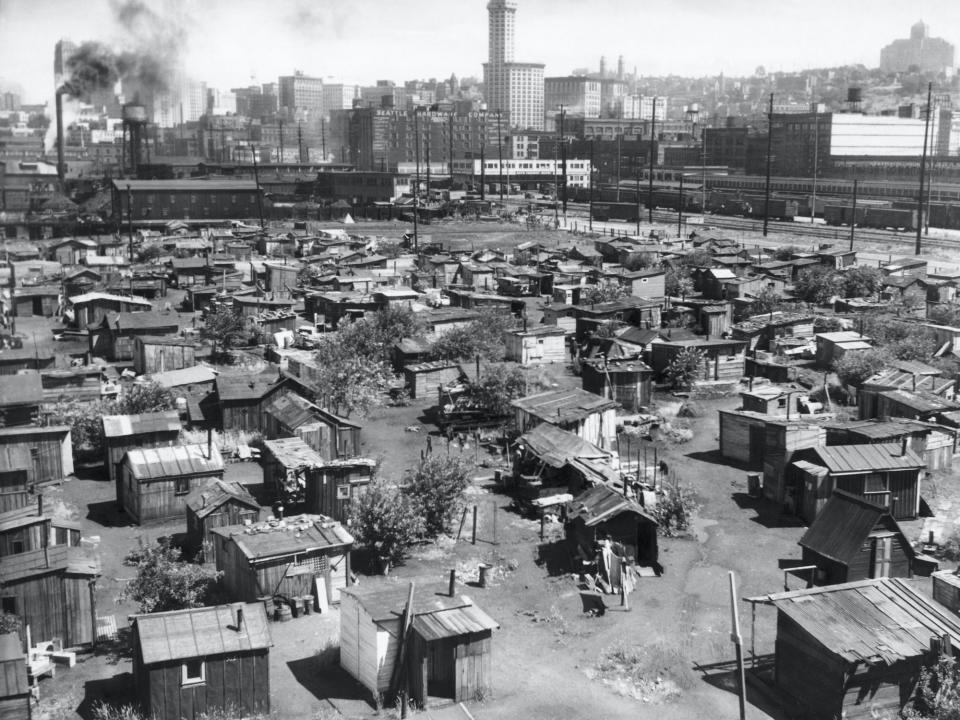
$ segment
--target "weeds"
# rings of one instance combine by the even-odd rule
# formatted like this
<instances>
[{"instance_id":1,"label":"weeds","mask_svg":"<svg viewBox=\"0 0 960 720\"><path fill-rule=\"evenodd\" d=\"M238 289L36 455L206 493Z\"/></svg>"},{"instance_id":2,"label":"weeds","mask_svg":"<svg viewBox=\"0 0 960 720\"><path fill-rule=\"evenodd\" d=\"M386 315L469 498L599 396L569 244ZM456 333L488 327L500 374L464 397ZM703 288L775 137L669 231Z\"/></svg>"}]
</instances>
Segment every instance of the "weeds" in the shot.
<instances>
[{"instance_id":1,"label":"weeds","mask_svg":"<svg viewBox=\"0 0 960 720\"><path fill-rule=\"evenodd\" d=\"M602 652L595 666L587 673L592 679L596 679L613 688L619 693L646 702L666 702L677 698L683 691L691 689L698 680L679 651L662 643L649 646L641 647L618 644Z\"/></svg>"}]
</instances>

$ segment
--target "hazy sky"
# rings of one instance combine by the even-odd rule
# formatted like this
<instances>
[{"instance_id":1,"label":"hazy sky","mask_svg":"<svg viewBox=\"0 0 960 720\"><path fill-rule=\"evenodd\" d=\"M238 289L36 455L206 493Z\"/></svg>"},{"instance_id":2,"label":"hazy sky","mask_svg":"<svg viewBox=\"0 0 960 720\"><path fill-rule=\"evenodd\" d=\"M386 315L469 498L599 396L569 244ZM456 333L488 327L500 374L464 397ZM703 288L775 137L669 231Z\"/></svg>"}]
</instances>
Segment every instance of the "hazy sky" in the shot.
<instances>
[{"instance_id":1,"label":"hazy sky","mask_svg":"<svg viewBox=\"0 0 960 720\"><path fill-rule=\"evenodd\" d=\"M882 45L908 35L910 26L920 18L928 23L932 34L960 45L960 0L660 0L518 0L516 60L546 63L547 75L563 75L578 67L597 68L602 54L612 68L622 53L628 72L635 67L641 75L746 75L762 64L770 71L860 63L876 67ZM487 53L485 0L134 0L166 19L163 31L183 27L183 57L189 74L223 90L256 82L269 82L298 68L309 74L368 84L378 80L480 75ZM53 48L57 39L98 40L117 46L128 44L115 13L122 0L0 0L0 82L21 84L26 102L40 102L51 95Z\"/></svg>"}]
</instances>

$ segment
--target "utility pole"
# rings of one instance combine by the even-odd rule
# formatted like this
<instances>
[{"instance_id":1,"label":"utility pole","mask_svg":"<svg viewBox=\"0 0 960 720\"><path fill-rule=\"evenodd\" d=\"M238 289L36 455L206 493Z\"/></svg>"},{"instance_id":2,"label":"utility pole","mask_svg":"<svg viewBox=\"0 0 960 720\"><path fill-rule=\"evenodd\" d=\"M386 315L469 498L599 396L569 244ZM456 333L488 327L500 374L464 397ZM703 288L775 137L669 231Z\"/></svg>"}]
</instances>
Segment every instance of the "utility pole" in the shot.
<instances>
[{"instance_id":1,"label":"utility pole","mask_svg":"<svg viewBox=\"0 0 960 720\"><path fill-rule=\"evenodd\" d=\"M683 185L684 177L682 173L680 177L678 197L678 217L677 221L678 233L678 239L682 236L683 201Z\"/></svg>"},{"instance_id":2,"label":"utility pole","mask_svg":"<svg viewBox=\"0 0 960 720\"><path fill-rule=\"evenodd\" d=\"M263 213L262 196L261 187L259 181L259 177L256 148L252 145L250 146L253 162L256 187L257 191L257 203L259 219L261 231L265 230L265 226Z\"/></svg>"},{"instance_id":3,"label":"utility pole","mask_svg":"<svg viewBox=\"0 0 960 720\"><path fill-rule=\"evenodd\" d=\"M635 181L636 187L635 191L636 197L636 234L640 236L641 208L641 191L640 184L641 176L640 167L641 167L639 154L634 156L635 174Z\"/></svg>"},{"instance_id":4,"label":"utility pole","mask_svg":"<svg viewBox=\"0 0 960 720\"><path fill-rule=\"evenodd\" d=\"M481 134L480 157L481 161L480 184L480 189L481 201L485 203L485 195L486 191L485 186L485 155L486 133L486 110L482 108L481 111Z\"/></svg>"},{"instance_id":5,"label":"utility pole","mask_svg":"<svg viewBox=\"0 0 960 720\"><path fill-rule=\"evenodd\" d=\"M414 225L414 249L415 253L419 253L418 232L419 197L420 167L420 146L419 125L418 121L419 109L414 107L414 127L415 149L415 180L413 197L414 197L413 219Z\"/></svg>"},{"instance_id":6,"label":"utility pole","mask_svg":"<svg viewBox=\"0 0 960 720\"><path fill-rule=\"evenodd\" d=\"M302 122L298 121L297 135L298 141L298 151L299 161L301 164L306 162L304 156L304 151L302 139Z\"/></svg>"},{"instance_id":7,"label":"utility pole","mask_svg":"<svg viewBox=\"0 0 960 720\"><path fill-rule=\"evenodd\" d=\"M850 231L849 250L852 251L854 247L855 230L857 218L857 201L858 181L855 177L853 186L852 209L852 215L850 225Z\"/></svg>"},{"instance_id":8,"label":"utility pole","mask_svg":"<svg viewBox=\"0 0 960 720\"><path fill-rule=\"evenodd\" d=\"M589 176L589 205L588 228L591 233L592 231L593 210L594 188L593 170L594 156L594 139L591 137L590 146L590 160L591 164Z\"/></svg>"},{"instance_id":9,"label":"utility pole","mask_svg":"<svg viewBox=\"0 0 960 720\"><path fill-rule=\"evenodd\" d=\"M325 134L325 119L321 116L321 137L322 157L322 161L325 162L326 160Z\"/></svg>"},{"instance_id":10,"label":"utility pole","mask_svg":"<svg viewBox=\"0 0 960 720\"><path fill-rule=\"evenodd\" d=\"M559 189L558 166L558 143L554 141L554 155L553 159L554 177L554 194L553 198L555 223L555 228L559 227Z\"/></svg>"},{"instance_id":11,"label":"utility pole","mask_svg":"<svg viewBox=\"0 0 960 720\"><path fill-rule=\"evenodd\" d=\"M566 224L567 206L567 160L566 147L564 135L564 125L565 111L562 105L560 107L560 139L561 161L562 203L562 205L565 222Z\"/></svg>"},{"instance_id":12,"label":"utility pole","mask_svg":"<svg viewBox=\"0 0 960 720\"><path fill-rule=\"evenodd\" d=\"M133 197L131 185L129 183L126 185L127 203L128 237L128 248L130 263L134 264L134 247L133 224L133 205L132 203Z\"/></svg>"},{"instance_id":13,"label":"utility pole","mask_svg":"<svg viewBox=\"0 0 960 720\"><path fill-rule=\"evenodd\" d=\"M497 123L498 141L497 145L498 149L498 175L499 197L501 205L503 204L504 196L504 170L503 165L502 142L501 119L501 111L498 107L497 112Z\"/></svg>"},{"instance_id":14,"label":"utility pole","mask_svg":"<svg viewBox=\"0 0 960 720\"><path fill-rule=\"evenodd\" d=\"M653 190L654 176L655 154L656 117L657 99L654 93L652 106L650 146L649 151L649 171L648 194L648 223L653 224Z\"/></svg>"},{"instance_id":15,"label":"utility pole","mask_svg":"<svg viewBox=\"0 0 960 720\"><path fill-rule=\"evenodd\" d=\"M283 121L278 119L279 129L279 158L278 162L281 163L283 162L284 150L283 125Z\"/></svg>"},{"instance_id":16,"label":"utility pole","mask_svg":"<svg viewBox=\"0 0 960 720\"><path fill-rule=\"evenodd\" d=\"M450 186L452 190L453 174L453 144L454 122L454 115L451 110L448 120L449 120L448 137L448 170Z\"/></svg>"},{"instance_id":17,"label":"utility pole","mask_svg":"<svg viewBox=\"0 0 960 720\"><path fill-rule=\"evenodd\" d=\"M431 188L431 159L430 155L431 135L431 128L432 120L429 114L426 117L426 134L425 151L426 173L426 201L429 205Z\"/></svg>"},{"instance_id":18,"label":"utility pole","mask_svg":"<svg viewBox=\"0 0 960 720\"><path fill-rule=\"evenodd\" d=\"M917 220L915 250L915 255L920 255L922 251L922 234L924 202L924 188L929 127L931 112L932 90L932 81L928 85L927 111L925 125L923 149L920 166L920 181L917 204Z\"/></svg>"},{"instance_id":19,"label":"utility pole","mask_svg":"<svg viewBox=\"0 0 960 720\"><path fill-rule=\"evenodd\" d=\"M617 161L616 165L617 175L616 202L620 203L620 193L621 171L621 160L622 152L621 148L622 136L621 132L617 137Z\"/></svg>"},{"instance_id":20,"label":"utility pole","mask_svg":"<svg viewBox=\"0 0 960 720\"><path fill-rule=\"evenodd\" d=\"M814 103L814 145L813 166L812 189L812 195L810 209L810 214L811 226L814 222L816 204L817 181L818 165L818 150L819 128L818 103Z\"/></svg>"},{"instance_id":21,"label":"utility pole","mask_svg":"<svg viewBox=\"0 0 960 720\"><path fill-rule=\"evenodd\" d=\"M767 238L768 232L770 193L771 165L772 137L773 128L772 123L774 93L771 93L769 100L768 123L768 137L766 161L765 203L764 210L763 236Z\"/></svg>"}]
</instances>

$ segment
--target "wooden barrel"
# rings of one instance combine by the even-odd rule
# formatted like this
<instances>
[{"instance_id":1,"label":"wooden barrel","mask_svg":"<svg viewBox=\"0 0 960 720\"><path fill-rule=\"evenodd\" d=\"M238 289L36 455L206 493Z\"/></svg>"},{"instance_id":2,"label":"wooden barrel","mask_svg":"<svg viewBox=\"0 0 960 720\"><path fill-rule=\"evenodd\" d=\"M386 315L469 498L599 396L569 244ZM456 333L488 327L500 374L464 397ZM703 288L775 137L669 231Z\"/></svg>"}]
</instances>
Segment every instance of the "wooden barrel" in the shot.
<instances>
[{"instance_id":1,"label":"wooden barrel","mask_svg":"<svg viewBox=\"0 0 960 720\"><path fill-rule=\"evenodd\" d=\"M275 614L275 620L279 622L285 622L292 619L292 610L288 604L284 603L276 607Z\"/></svg>"}]
</instances>

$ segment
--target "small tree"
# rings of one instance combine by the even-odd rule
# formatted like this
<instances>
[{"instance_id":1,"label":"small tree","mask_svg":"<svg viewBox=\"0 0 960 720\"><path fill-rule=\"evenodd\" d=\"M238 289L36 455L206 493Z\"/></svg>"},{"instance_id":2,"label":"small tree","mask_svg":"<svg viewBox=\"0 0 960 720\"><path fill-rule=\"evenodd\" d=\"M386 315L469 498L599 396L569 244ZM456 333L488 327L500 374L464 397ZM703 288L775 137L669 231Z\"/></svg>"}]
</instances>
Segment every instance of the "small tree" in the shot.
<instances>
[{"instance_id":1,"label":"small tree","mask_svg":"<svg viewBox=\"0 0 960 720\"><path fill-rule=\"evenodd\" d=\"M825 303L840 292L840 278L835 271L819 266L815 266L801 272L794 284L795 293L804 301L820 305Z\"/></svg>"},{"instance_id":2,"label":"small tree","mask_svg":"<svg viewBox=\"0 0 960 720\"><path fill-rule=\"evenodd\" d=\"M380 480L375 480L361 497L352 505L350 526L359 544L371 550L375 557L384 563L384 571L390 566L400 563L413 543L424 534L425 524L418 506L408 495L401 493L399 489Z\"/></svg>"},{"instance_id":3,"label":"small tree","mask_svg":"<svg viewBox=\"0 0 960 720\"><path fill-rule=\"evenodd\" d=\"M348 415L355 414L363 416L372 408L383 403L385 399L384 394L389 386L392 375L385 362L370 356L358 355L348 346L341 344L336 333L322 337L316 348L317 370L313 388L324 405L335 413Z\"/></svg>"},{"instance_id":4,"label":"small tree","mask_svg":"<svg viewBox=\"0 0 960 720\"><path fill-rule=\"evenodd\" d=\"M525 377L519 367L501 365L484 367L480 377L474 382L468 383L467 390L477 405L491 415L507 415L510 411L511 401L523 396L525 392Z\"/></svg>"},{"instance_id":5,"label":"small tree","mask_svg":"<svg viewBox=\"0 0 960 720\"><path fill-rule=\"evenodd\" d=\"M752 314L761 314L773 312L782 308L783 304L783 298L772 287L766 287L758 293L753 302L751 308Z\"/></svg>"},{"instance_id":6,"label":"small tree","mask_svg":"<svg viewBox=\"0 0 960 720\"><path fill-rule=\"evenodd\" d=\"M202 338L212 343L212 357L228 353L230 348L238 344L246 335L244 319L226 307L220 307L207 315L200 333Z\"/></svg>"},{"instance_id":7,"label":"small tree","mask_svg":"<svg viewBox=\"0 0 960 720\"><path fill-rule=\"evenodd\" d=\"M882 276L878 268L870 266L855 266L845 271L840 280L843 295L847 298L853 298L870 297L876 295L881 286Z\"/></svg>"},{"instance_id":8,"label":"small tree","mask_svg":"<svg viewBox=\"0 0 960 720\"><path fill-rule=\"evenodd\" d=\"M858 387L868 378L881 371L890 360L890 356L882 350L873 349L845 353L834 365L834 371L843 385Z\"/></svg>"},{"instance_id":9,"label":"small tree","mask_svg":"<svg viewBox=\"0 0 960 720\"><path fill-rule=\"evenodd\" d=\"M487 311L480 317L464 327L451 330L445 333L433 343L432 354L438 359L473 359L478 355L484 360L490 362L502 360L505 354L504 334L516 326L512 315Z\"/></svg>"},{"instance_id":10,"label":"small tree","mask_svg":"<svg viewBox=\"0 0 960 720\"><path fill-rule=\"evenodd\" d=\"M164 411L174 409L176 405L175 399L170 391L157 383L152 381L144 383L138 383L131 386L124 391L116 402L109 408L112 414L135 414Z\"/></svg>"},{"instance_id":11,"label":"small tree","mask_svg":"<svg viewBox=\"0 0 960 720\"><path fill-rule=\"evenodd\" d=\"M932 667L925 667L921 669L913 706L902 713L905 720L960 720L960 666L953 656L942 655Z\"/></svg>"},{"instance_id":12,"label":"small tree","mask_svg":"<svg viewBox=\"0 0 960 720\"><path fill-rule=\"evenodd\" d=\"M417 508L424 523L424 530L427 537L434 537L446 531L456 516L461 506L463 494L469 484L469 467L459 456L451 455L430 454L417 468L408 475L403 491Z\"/></svg>"},{"instance_id":13,"label":"small tree","mask_svg":"<svg viewBox=\"0 0 960 720\"><path fill-rule=\"evenodd\" d=\"M136 576L121 590L120 598L137 601L141 614L199 607L205 605L221 572L183 561L181 551L171 546L169 540L164 538L154 545L145 544L140 537L139 547L129 552L124 559L124 564L136 568Z\"/></svg>"},{"instance_id":14,"label":"small tree","mask_svg":"<svg viewBox=\"0 0 960 720\"><path fill-rule=\"evenodd\" d=\"M665 375L672 389L677 390L690 390L698 377L704 363L705 353L700 349L693 347L687 347L678 353L666 368Z\"/></svg>"},{"instance_id":15,"label":"small tree","mask_svg":"<svg viewBox=\"0 0 960 720\"><path fill-rule=\"evenodd\" d=\"M622 299L628 295L627 289L619 284L607 283L602 284L590 285L584 288L581 294L581 304L589 304L610 302Z\"/></svg>"},{"instance_id":16,"label":"small tree","mask_svg":"<svg viewBox=\"0 0 960 720\"><path fill-rule=\"evenodd\" d=\"M665 291L668 296L677 297L683 297L693 294L694 290L694 285L688 270L684 267L676 269L670 267L665 274Z\"/></svg>"}]
</instances>

